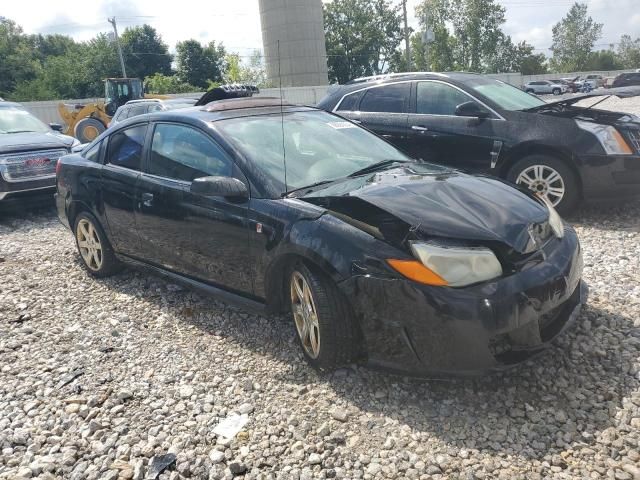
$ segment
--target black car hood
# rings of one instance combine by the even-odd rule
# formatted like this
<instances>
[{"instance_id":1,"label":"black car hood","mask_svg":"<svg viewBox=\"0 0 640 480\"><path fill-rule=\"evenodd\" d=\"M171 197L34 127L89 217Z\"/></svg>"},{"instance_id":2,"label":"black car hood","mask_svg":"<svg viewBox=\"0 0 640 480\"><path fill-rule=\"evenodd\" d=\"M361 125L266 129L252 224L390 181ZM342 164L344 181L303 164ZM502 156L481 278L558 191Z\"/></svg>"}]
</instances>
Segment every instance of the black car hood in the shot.
<instances>
[{"instance_id":1,"label":"black car hood","mask_svg":"<svg viewBox=\"0 0 640 480\"><path fill-rule=\"evenodd\" d=\"M19 151L50 149L63 148L67 149L71 147L75 138L51 131L46 133L34 132L12 133L0 134L0 153L5 153Z\"/></svg>"},{"instance_id":2,"label":"black car hood","mask_svg":"<svg viewBox=\"0 0 640 480\"><path fill-rule=\"evenodd\" d=\"M623 87L607 89L600 89L591 91L591 92L573 96L555 101L546 103L543 105L524 110L528 112L534 112L546 109L547 107L555 105L564 105L569 106L587 98L606 96L615 96L621 98L626 98L640 96L640 86L626 86L628 87Z\"/></svg>"},{"instance_id":3,"label":"black car hood","mask_svg":"<svg viewBox=\"0 0 640 480\"><path fill-rule=\"evenodd\" d=\"M331 211L336 205L341 215L355 216L354 220L367 223L359 213L368 209L357 208L358 203L364 202L399 219L424 236L487 242L501 242L521 253L526 252L530 243L529 226L547 222L549 214L547 208L524 193L495 178L469 175L449 170L434 173L434 169L418 164L393 169L336 183L304 195L300 199L323 206Z\"/></svg>"}]
</instances>

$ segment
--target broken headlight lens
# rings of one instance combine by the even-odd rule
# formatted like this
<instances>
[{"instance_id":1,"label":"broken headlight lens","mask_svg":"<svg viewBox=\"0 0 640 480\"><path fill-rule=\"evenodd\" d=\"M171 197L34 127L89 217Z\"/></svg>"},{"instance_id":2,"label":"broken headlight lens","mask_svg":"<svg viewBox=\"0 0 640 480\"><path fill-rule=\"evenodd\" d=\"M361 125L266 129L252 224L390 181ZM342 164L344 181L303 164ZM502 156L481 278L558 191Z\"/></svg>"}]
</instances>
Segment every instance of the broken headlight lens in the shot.
<instances>
[{"instance_id":1,"label":"broken headlight lens","mask_svg":"<svg viewBox=\"0 0 640 480\"><path fill-rule=\"evenodd\" d=\"M599 124L577 119L575 121L578 127L581 129L591 133L596 137L607 154L612 155L628 155L633 154L633 151L624 139L618 130L612 126Z\"/></svg>"},{"instance_id":2,"label":"broken headlight lens","mask_svg":"<svg viewBox=\"0 0 640 480\"><path fill-rule=\"evenodd\" d=\"M555 209L546 197L541 197L547 207L549 211L549 224L554 233L557 238L564 238L564 223L562 219Z\"/></svg>"},{"instance_id":3,"label":"broken headlight lens","mask_svg":"<svg viewBox=\"0 0 640 480\"><path fill-rule=\"evenodd\" d=\"M496 278L502 275L503 271L500 262L491 250L483 247L473 248L439 246L421 242L411 242L411 249L414 254L422 263L426 267L445 281L447 286L456 287L461 287Z\"/></svg>"}]
</instances>

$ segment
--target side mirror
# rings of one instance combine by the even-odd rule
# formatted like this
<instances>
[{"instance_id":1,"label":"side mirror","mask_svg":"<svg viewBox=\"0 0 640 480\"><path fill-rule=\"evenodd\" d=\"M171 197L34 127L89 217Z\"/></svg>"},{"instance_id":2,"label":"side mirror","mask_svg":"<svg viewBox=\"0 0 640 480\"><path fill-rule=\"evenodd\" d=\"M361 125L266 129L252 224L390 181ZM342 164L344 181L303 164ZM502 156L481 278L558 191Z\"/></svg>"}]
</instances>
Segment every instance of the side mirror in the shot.
<instances>
[{"instance_id":1,"label":"side mirror","mask_svg":"<svg viewBox=\"0 0 640 480\"><path fill-rule=\"evenodd\" d=\"M194 179L191 184L190 191L195 194L212 197L213 196L218 196L242 200L247 200L249 197L249 192L246 185L238 179L230 177L211 176Z\"/></svg>"},{"instance_id":2,"label":"side mirror","mask_svg":"<svg viewBox=\"0 0 640 480\"><path fill-rule=\"evenodd\" d=\"M50 123L49 125L51 129L58 132L62 132L63 131L63 127L61 124L55 123Z\"/></svg>"},{"instance_id":3,"label":"side mirror","mask_svg":"<svg viewBox=\"0 0 640 480\"><path fill-rule=\"evenodd\" d=\"M477 103L473 101L469 101L461 104L456 107L455 112L455 116L474 117L482 119L487 118L491 116L490 112Z\"/></svg>"}]
</instances>

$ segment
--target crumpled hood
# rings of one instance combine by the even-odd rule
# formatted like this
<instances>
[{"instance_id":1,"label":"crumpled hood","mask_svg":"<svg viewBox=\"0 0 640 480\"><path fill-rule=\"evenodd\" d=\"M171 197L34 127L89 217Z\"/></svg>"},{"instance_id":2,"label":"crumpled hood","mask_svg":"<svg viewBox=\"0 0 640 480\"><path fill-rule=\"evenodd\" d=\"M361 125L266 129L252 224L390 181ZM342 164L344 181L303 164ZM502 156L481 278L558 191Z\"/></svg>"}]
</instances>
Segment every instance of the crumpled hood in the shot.
<instances>
[{"instance_id":1,"label":"crumpled hood","mask_svg":"<svg viewBox=\"0 0 640 480\"><path fill-rule=\"evenodd\" d=\"M68 136L53 131L45 133L31 132L0 134L0 153L7 153L17 151L38 150L43 149L70 148L74 141L73 137Z\"/></svg>"},{"instance_id":2,"label":"crumpled hood","mask_svg":"<svg viewBox=\"0 0 640 480\"><path fill-rule=\"evenodd\" d=\"M497 179L481 176L473 176L453 171L435 174L428 164L416 164L347 180L310 193L301 199L306 200L338 198L343 205L351 198L367 202L405 222L424 235L454 239L501 242L520 252L526 252L531 239L529 232L530 225L548 222L548 209L522 192ZM343 207L341 213L346 214Z\"/></svg>"}]
</instances>

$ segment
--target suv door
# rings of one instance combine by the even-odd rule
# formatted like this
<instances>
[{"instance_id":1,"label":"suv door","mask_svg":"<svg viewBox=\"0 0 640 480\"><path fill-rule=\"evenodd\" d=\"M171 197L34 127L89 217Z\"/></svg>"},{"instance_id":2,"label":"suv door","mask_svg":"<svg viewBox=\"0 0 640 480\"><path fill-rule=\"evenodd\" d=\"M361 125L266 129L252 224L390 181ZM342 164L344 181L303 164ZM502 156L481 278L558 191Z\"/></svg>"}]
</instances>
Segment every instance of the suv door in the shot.
<instances>
[{"instance_id":1,"label":"suv door","mask_svg":"<svg viewBox=\"0 0 640 480\"><path fill-rule=\"evenodd\" d=\"M140 246L135 219L135 192L141 169L144 144L147 130L147 124L138 124L114 133L108 138L107 151L101 177L102 199L105 214L114 245L120 253L138 256Z\"/></svg>"},{"instance_id":2,"label":"suv door","mask_svg":"<svg viewBox=\"0 0 640 480\"><path fill-rule=\"evenodd\" d=\"M399 148L405 150L407 146L407 139L406 130L411 94L411 81L383 85L367 88L362 92L357 110L348 116L389 141Z\"/></svg>"},{"instance_id":3,"label":"suv door","mask_svg":"<svg viewBox=\"0 0 640 480\"><path fill-rule=\"evenodd\" d=\"M161 267L212 283L243 292L252 292L252 272L249 249L248 212L248 202L237 203L222 197L207 197L189 192L193 179L209 176L233 176L246 182L230 157L211 137L195 127L174 123L157 123L154 127L145 169L139 182L136 218L140 237L146 260Z\"/></svg>"},{"instance_id":4,"label":"suv door","mask_svg":"<svg viewBox=\"0 0 640 480\"><path fill-rule=\"evenodd\" d=\"M484 119L456 115L457 106L467 102L474 101L487 110L485 106L464 91L452 85L439 80L415 81L412 108L412 112L408 117L408 153L414 157L449 165L455 168L468 169L474 171L490 171L492 160L496 160L502 146L501 135L503 120L494 112L490 112L492 117Z\"/></svg>"}]
</instances>

